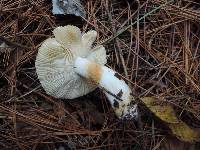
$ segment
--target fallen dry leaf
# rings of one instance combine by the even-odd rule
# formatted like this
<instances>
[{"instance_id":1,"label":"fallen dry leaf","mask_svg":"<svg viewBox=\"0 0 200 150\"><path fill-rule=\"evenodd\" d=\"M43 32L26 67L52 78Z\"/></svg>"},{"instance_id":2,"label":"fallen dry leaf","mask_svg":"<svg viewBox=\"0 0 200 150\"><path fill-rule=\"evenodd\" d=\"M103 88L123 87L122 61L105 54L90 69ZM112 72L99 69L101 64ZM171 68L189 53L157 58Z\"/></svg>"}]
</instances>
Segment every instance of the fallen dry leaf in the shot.
<instances>
[{"instance_id":1,"label":"fallen dry leaf","mask_svg":"<svg viewBox=\"0 0 200 150\"><path fill-rule=\"evenodd\" d=\"M84 18L86 17L86 13L83 6L81 4L80 0L52 0L53 6L53 11L52 9L53 14L61 14L65 15L68 14L72 14L76 16L80 16Z\"/></svg>"},{"instance_id":2,"label":"fallen dry leaf","mask_svg":"<svg viewBox=\"0 0 200 150\"><path fill-rule=\"evenodd\" d=\"M190 127L185 123L181 121L179 123L175 124L169 124L169 127L174 135L179 139L186 142L196 142L200 140L200 135L198 130L196 129L194 129Z\"/></svg>"},{"instance_id":3,"label":"fallen dry leaf","mask_svg":"<svg viewBox=\"0 0 200 150\"><path fill-rule=\"evenodd\" d=\"M158 99L154 97L143 97L145 98L141 98L141 99L146 106L147 107L155 114L158 118L167 123L168 126L171 130L173 135L175 135L179 140L187 142L195 142L200 140L200 133L198 129L194 129L190 127L185 123L176 117L176 115L172 106L168 103Z\"/></svg>"},{"instance_id":4,"label":"fallen dry leaf","mask_svg":"<svg viewBox=\"0 0 200 150\"><path fill-rule=\"evenodd\" d=\"M160 119L163 121L167 122L168 123L177 123L179 122L178 118L177 118L173 108L169 103L162 101L154 97L143 97L145 98L141 98L141 99L146 106L147 107Z\"/></svg>"}]
</instances>

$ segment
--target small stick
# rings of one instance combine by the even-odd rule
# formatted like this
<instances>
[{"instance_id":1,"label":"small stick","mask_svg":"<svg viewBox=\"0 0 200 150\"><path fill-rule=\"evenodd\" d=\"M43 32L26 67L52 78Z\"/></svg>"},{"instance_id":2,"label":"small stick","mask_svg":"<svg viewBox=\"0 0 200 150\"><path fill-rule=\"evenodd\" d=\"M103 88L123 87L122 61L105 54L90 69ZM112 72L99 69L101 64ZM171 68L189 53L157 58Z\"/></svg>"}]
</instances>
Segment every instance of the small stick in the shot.
<instances>
[{"instance_id":1,"label":"small stick","mask_svg":"<svg viewBox=\"0 0 200 150\"><path fill-rule=\"evenodd\" d=\"M117 36L115 40L116 42L116 46L119 52L119 54L122 64L126 78L128 78L128 74L127 69L125 63L124 56L123 58L122 52L120 46L119 40ZM112 22L112 16L110 12L109 11L108 7L107 5L107 9L108 17L112 28L112 32L114 36L116 33L116 29Z\"/></svg>"},{"instance_id":2,"label":"small stick","mask_svg":"<svg viewBox=\"0 0 200 150\"><path fill-rule=\"evenodd\" d=\"M10 45L22 48L27 49L31 49L31 47L28 47L24 45L14 42L11 41L2 36L0 36L0 40Z\"/></svg>"}]
</instances>

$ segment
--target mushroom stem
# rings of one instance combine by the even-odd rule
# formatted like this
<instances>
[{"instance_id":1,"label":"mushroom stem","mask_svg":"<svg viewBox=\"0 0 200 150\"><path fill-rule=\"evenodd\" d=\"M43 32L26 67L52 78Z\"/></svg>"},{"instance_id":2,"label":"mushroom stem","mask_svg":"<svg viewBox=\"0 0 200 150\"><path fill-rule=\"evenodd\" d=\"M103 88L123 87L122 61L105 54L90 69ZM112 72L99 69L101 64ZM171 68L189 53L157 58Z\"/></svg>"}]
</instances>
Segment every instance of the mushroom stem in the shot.
<instances>
[{"instance_id":1,"label":"mushroom stem","mask_svg":"<svg viewBox=\"0 0 200 150\"><path fill-rule=\"evenodd\" d=\"M133 105L134 99L131 94L131 91L129 87L125 82L119 75L118 73L107 67L88 60L88 59L77 57L74 64L75 72L81 76L99 85L99 87L104 89L105 95L106 95L114 110L117 116L122 119L134 119L136 120L138 116L137 105L138 104L134 104Z\"/></svg>"}]
</instances>

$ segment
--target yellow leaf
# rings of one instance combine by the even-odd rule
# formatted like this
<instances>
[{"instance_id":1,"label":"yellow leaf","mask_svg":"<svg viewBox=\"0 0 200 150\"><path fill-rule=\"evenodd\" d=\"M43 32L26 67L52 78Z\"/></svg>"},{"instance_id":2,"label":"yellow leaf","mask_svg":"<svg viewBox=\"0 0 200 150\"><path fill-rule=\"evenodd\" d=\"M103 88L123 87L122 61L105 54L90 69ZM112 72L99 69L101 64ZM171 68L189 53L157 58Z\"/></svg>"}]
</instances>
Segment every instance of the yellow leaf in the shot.
<instances>
[{"instance_id":1,"label":"yellow leaf","mask_svg":"<svg viewBox=\"0 0 200 150\"><path fill-rule=\"evenodd\" d=\"M195 129L191 128L185 123L177 118L173 108L170 104L158 99L154 97L143 97L145 98L141 98L141 99L146 106L147 107L159 118L163 121L167 123L172 132L179 140L187 142L193 142L200 141L200 129Z\"/></svg>"},{"instance_id":2,"label":"yellow leaf","mask_svg":"<svg viewBox=\"0 0 200 150\"><path fill-rule=\"evenodd\" d=\"M154 97L145 97L141 98L141 99L146 106L147 107L159 118L164 121L168 123L177 123L179 122L178 118L177 118L172 106L170 104L160 100Z\"/></svg>"},{"instance_id":3,"label":"yellow leaf","mask_svg":"<svg viewBox=\"0 0 200 150\"><path fill-rule=\"evenodd\" d=\"M180 121L179 123L175 124L169 124L169 127L174 135L180 140L187 142L195 142L200 140L200 135L198 130L196 129L191 128L186 124L184 122Z\"/></svg>"}]
</instances>

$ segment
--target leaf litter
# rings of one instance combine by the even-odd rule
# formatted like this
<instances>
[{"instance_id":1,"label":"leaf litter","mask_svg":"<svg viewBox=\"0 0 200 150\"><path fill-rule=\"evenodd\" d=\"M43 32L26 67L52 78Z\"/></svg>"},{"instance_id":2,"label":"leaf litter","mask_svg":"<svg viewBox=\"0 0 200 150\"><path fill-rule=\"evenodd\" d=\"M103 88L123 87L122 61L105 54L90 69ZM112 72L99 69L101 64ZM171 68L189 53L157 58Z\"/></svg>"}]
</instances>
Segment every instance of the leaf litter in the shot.
<instances>
[{"instance_id":1,"label":"leaf litter","mask_svg":"<svg viewBox=\"0 0 200 150\"><path fill-rule=\"evenodd\" d=\"M146 0L136 1L101 0L95 1L84 0L80 1L86 12L86 16L82 18L78 18L70 16L65 16L59 17L52 14L52 5L50 1L42 0L34 1L22 0L24 1L4 0L0 2L0 36L1 44L4 43L10 47L1 47L0 58L0 143L2 149L48 149L46 148L57 149L61 146L65 148L88 149L151 149L162 148L167 139L172 139L171 132L183 143L194 149L198 149L200 143L195 141L198 136L196 133L196 128L200 128L200 114L199 91L200 79L199 72L200 62L199 60L200 52L199 48L200 40L199 20L200 16L199 12L200 4L196 0L188 1L183 0L171 1L153 0L147 1ZM44 40L52 36L52 31L56 26L68 24L76 25L81 28L83 32L93 29L98 32L97 43L103 43L106 48L108 56L108 66L117 71L123 79L127 81L132 88L134 95L140 98L145 97L155 97L165 99L161 104L161 108L153 106L148 108L156 108L153 113L164 118L154 122L155 117L150 117L147 107L140 109L141 117L138 123L118 120L104 96L98 89L86 96L73 100L64 100L56 99L46 94L40 85L35 72L34 63L38 48ZM159 122L165 122L169 129L165 129ZM172 116L163 115L163 111L172 115ZM182 141L197 142L192 144ZM174 139L167 142L173 143ZM178 117L179 123L175 123Z\"/></svg>"}]
</instances>

